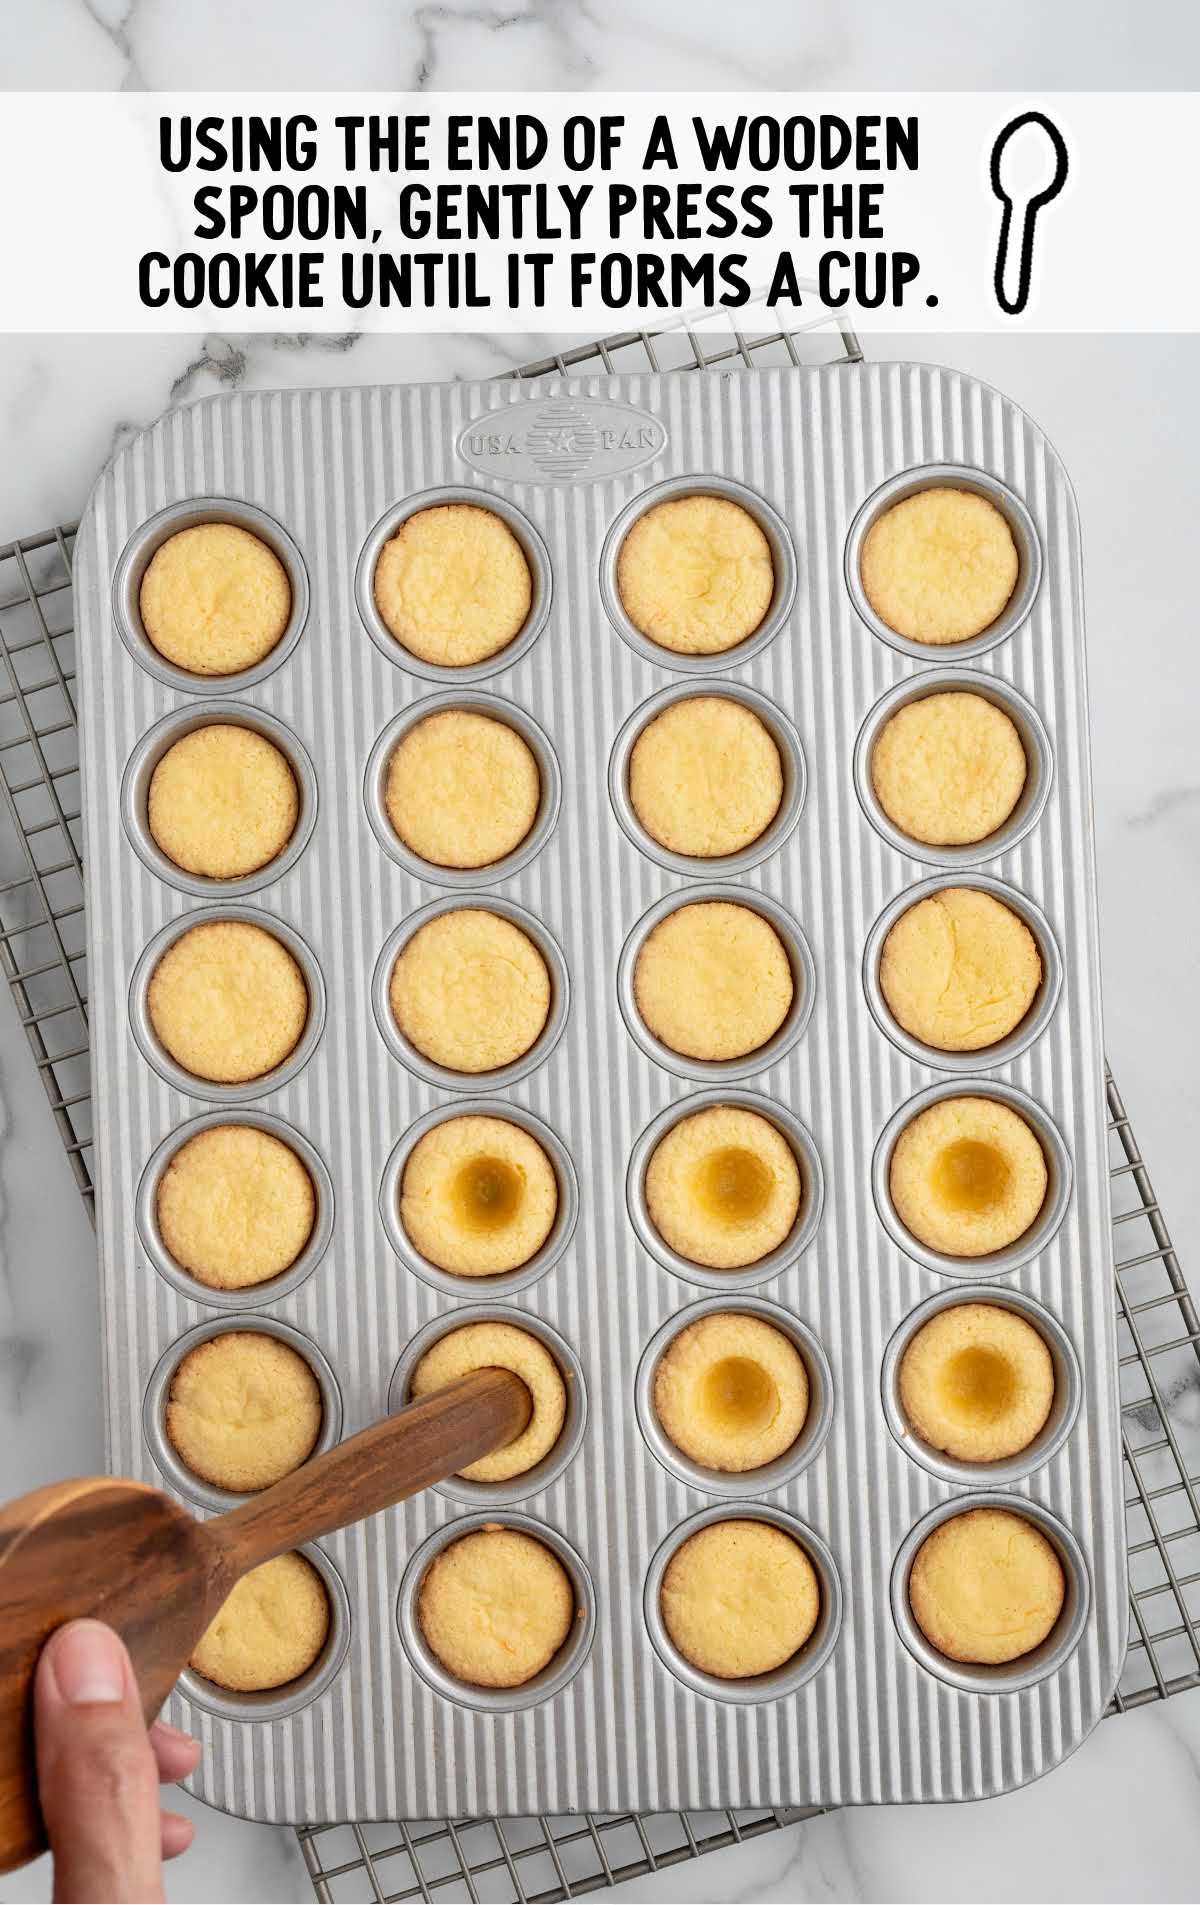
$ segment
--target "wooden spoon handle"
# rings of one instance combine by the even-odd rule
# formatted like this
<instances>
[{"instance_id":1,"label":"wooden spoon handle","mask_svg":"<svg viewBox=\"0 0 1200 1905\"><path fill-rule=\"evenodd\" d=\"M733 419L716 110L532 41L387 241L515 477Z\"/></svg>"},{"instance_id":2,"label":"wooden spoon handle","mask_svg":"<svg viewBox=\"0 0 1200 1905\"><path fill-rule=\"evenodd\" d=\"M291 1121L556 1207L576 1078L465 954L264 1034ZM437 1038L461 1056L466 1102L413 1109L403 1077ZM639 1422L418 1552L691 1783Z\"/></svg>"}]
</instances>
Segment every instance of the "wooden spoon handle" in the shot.
<instances>
[{"instance_id":1,"label":"wooden spoon handle","mask_svg":"<svg viewBox=\"0 0 1200 1905\"><path fill-rule=\"evenodd\" d=\"M508 1369L488 1368L474 1372L430 1394L317 1457L249 1501L206 1526L222 1547L233 1577L281 1553L393 1505L515 1439L527 1425L532 1405L528 1389Z\"/></svg>"}]
</instances>

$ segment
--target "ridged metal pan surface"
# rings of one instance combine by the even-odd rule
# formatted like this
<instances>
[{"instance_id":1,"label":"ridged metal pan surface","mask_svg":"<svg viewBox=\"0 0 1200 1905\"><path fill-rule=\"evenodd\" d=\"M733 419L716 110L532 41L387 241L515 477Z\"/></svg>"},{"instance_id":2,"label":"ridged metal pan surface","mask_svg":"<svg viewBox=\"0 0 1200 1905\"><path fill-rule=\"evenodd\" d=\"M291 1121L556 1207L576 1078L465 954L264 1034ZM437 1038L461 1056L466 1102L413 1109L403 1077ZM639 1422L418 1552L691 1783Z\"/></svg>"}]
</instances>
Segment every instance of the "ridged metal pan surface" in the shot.
<instances>
[{"instance_id":1,"label":"ridged metal pan surface","mask_svg":"<svg viewBox=\"0 0 1200 1905\"><path fill-rule=\"evenodd\" d=\"M561 807L538 853L478 895L520 907L561 948L570 988L565 1028L543 1064L485 1096L537 1118L563 1146L578 1182L578 1222L547 1272L499 1299L508 1312L542 1318L579 1359L588 1411L578 1452L519 1512L575 1556L595 1633L529 1705L481 1710L414 1665L401 1584L414 1553L468 1510L437 1491L321 1543L345 1589L340 1665L260 1712L178 1693L171 1715L203 1738L200 1796L239 1815L287 1821L941 1800L988 1795L1038 1776L1070 1753L1104 1711L1123 1656L1126 1607L1079 532L1069 480L1040 430L1005 398L966 377L929 367L863 364L833 368L233 395L172 412L121 450L95 487L77 556L99 1230L104 1294L108 1453L113 1470L160 1483L142 1428L143 1397L162 1358L188 1330L231 1314L157 1269L138 1234L138 1183L164 1140L222 1102L176 1085L144 1057L131 1022L131 983L147 945L184 914L221 903L155 876L122 824L122 776L146 735L192 697L119 627L140 530L174 503L230 498L277 525L303 566L307 620L277 664L237 683L237 702L280 721L311 759L317 790L312 836L279 878L237 898L237 914L281 921L308 947L324 981L325 1025L305 1064L251 1107L301 1134L329 1169L334 1232L311 1274L264 1289L255 1312L296 1328L336 1370L347 1434L385 1411L394 1368L417 1332L488 1291L456 1297L397 1258L379 1211L387 1162L417 1119L462 1101L404 1064L381 1036L372 1007L372 975L388 936L449 891L380 847L364 787L377 737L408 707L455 684L399 665L360 614L355 578L373 532L412 498L447 489L496 498L531 526L545 626L468 692L510 702L544 734L561 767ZM1061 1223L1033 1260L970 1269L1042 1306L1066 1335L1078 1364L1080 1405L1069 1435L1009 1490L1063 1529L1088 1578L1072 1586L1078 1641L1048 1672L966 1688L919 1659L892 1615L892 1575L910 1532L945 1502L975 1495L913 1459L889 1427L881 1386L887 1346L915 1308L955 1283L899 1245L876 1208L871 1161L895 1112L949 1075L907 1053L875 1023L863 983L864 948L884 908L931 870L881 834L856 792L855 743L882 696L957 658L943 649L918 657L885 640L856 612L844 569L852 525L883 485L946 464L1015 496L1037 539L1037 587L1015 627L965 659L961 671L1019 693L1053 751L1043 808L1006 850L969 861L1040 908L1062 957L1061 995L1035 1040L1000 1066L953 1080L965 1092L991 1082L1031 1100L1066 1146L1070 1189ZM831 1369L832 1421L819 1453L763 1500L812 1538L837 1584L841 1624L816 1672L787 1675L777 1698L716 1698L673 1670L642 1609L648 1570L679 1529L723 1500L671 1473L640 1432L634 1385L648 1343L698 1292L644 1247L631 1220L626 1180L637 1139L666 1108L720 1082L678 1076L630 1037L617 994L622 947L652 906L699 883L638 849L609 798L610 754L630 715L664 688L733 681L764 695L799 736L805 771L804 807L773 853L720 879L721 896L758 895L798 925L815 975L808 1023L771 1066L731 1085L773 1102L812 1137L825 1189L816 1235L769 1280L730 1290L779 1307L810 1332ZM796 585L771 638L697 672L631 643L610 617L606 541L624 509L675 480L762 499Z\"/></svg>"}]
</instances>

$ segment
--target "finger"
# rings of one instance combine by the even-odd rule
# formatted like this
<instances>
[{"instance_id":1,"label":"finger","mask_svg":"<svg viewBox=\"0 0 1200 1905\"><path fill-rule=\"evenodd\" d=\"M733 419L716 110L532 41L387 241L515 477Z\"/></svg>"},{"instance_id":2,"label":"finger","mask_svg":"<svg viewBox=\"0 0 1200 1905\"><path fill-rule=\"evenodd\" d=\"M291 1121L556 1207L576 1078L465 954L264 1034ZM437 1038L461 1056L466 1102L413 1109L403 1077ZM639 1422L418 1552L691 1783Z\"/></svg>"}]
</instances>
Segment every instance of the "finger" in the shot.
<instances>
[{"instance_id":1,"label":"finger","mask_svg":"<svg viewBox=\"0 0 1200 1905\"><path fill-rule=\"evenodd\" d=\"M55 1901L162 1900L162 1886L157 1764L146 1733L136 1684L125 1648L113 1631L94 1619L69 1623L53 1635L39 1658L34 1687L35 1750L41 1807L54 1859Z\"/></svg>"},{"instance_id":2,"label":"finger","mask_svg":"<svg viewBox=\"0 0 1200 1905\"><path fill-rule=\"evenodd\" d=\"M189 1735L160 1721L155 1723L149 1730L149 1738L157 1763L159 1780L163 1783L174 1783L185 1778L195 1770L201 1755L200 1743Z\"/></svg>"},{"instance_id":3,"label":"finger","mask_svg":"<svg viewBox=\"0 0 1200 1905\"><path fill-rule=\"evenodd\" d=\"M183 1815L164 1810L161 1815L161 1855L164 1860L176 1858L190 1847L194 1836L194 1826L192 1821Z\"/></svg>"}]
</instances>

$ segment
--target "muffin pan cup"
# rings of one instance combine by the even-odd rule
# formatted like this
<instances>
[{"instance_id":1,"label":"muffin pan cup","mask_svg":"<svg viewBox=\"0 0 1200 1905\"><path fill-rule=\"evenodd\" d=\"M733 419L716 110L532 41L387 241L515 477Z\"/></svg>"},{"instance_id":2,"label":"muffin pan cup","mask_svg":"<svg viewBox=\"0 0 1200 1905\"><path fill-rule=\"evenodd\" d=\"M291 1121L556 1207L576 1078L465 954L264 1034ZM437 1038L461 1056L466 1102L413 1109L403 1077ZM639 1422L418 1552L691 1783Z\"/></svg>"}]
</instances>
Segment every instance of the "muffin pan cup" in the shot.
<instances>
[{"instance_id":1,"label":"muffin pan cup","mask_svg":"<svg viewBox=\"0 0 1200 1905\"><path fill-rule=\"evenodd\" d=\"M148 1378L198 1322L276 1321L299 1331L338 1375L348 1431L384 1413L390 1380L441 1329L494 1313L553 1339L580 1407L543 1469L470 1501L453 1479L323 1543L344 1577L334 1642L315 1674L272 1696L226 1696L186 1674L168 1718L206 1733L195 1789L209 1804L263 1820L408 1819L905 1803L988 1796L1038 1776L1075 1748L1106 1708L1123 1652L1127 1600L1078 526L1069 478L1037 427L996 391L929 365L855 365L225 395L178 408L121 447L97 484L75 547L97 1214L105 1337L107 1451L115 1473L164 1481L141 1422ZM1080 1541L1091 1595L1078 1645L998 1708L989 1685L953 1690L910 1656L891 1614L891 1562L913 1529L947 1495L965 1505L998 1485L1033 1496ZM912 904L924 879L994 874L1052 924L1042 948L1063 974L1013 1040L956 1068L872 1018L863 956L885 906ZM769 1688L697 1685L665 1659L640 1602L652 1563L684 1537L697 1510L792 1518L845 1617ZM978 1292L1034 1306L1078 1396L1012 1474L942 1472L891 1421L883 1368L923 1305ZM531 1692L478 1698L431 1667L410 1619L425 1544L526 1512L532 1533L567 1544L588 1639ZM146 851L143 790L155 748L196 718L252 719L313 776L315 820L244 894L190 889ZM819 1407L780 1464L743 1478L693 1471L658 1440L649 1402L656 1347L706 1306L765 1315L805 1351ZM1051 1192L1027 1237L987 1259L940 1258L903 1232L887 1197L889 1146L930 1096L997 1094L1033 1121L1050 1164ZM864 617L856 553L872 515L915 486L964 483L998 500L1019 538L1021 580L1002 617L974 643L908 647ZM273 930L302 963L312 1006L302 1043L273 1074L229 1088L193 1078L165 1059L145 1013L149 972L176 934L225 916ZM426 919L465 906L506 916L537 943L552 975L553 1010L538 1042L511 1066L471 1076L429 1064L400 1038L386 997L396 951ZM156 1189L175 1147L204 1126L245 1121L292 1144L318 1191L314 1235L284 1274L240 1293L207 1289L173 1264L156 1230ZM632 999L633 964L646 935L674 907L707 900L754 907L782 936L797 990L787 1021L764 1047L725 1064L690 1061L648 1035ZM432 667L409 654L379 622L372 586L380 548L407 514L453 500L493 510L522 542L533 580L531 613L515 640L472 669ZM542 1250L497 1277L456 1277L416 1254L399 1221L399 1186L414 1143L440 1119L472 1113L509 1119L540 1142L556 1171L560 1205ZM713 1271L669 1251L644 1208L645 1161L673 1120L721 1102L758 1111L788 1138L806 1186L798 1223L776 1252L737 1271ZM642 510L696 492L730 498L758 520L772 548L775 598L758 629L724 654L679 656L631 629L616 593L616 554ZM785 766L781 812L744 852L713 861L658 852L628 805L628 754L645 721L699 693L735 698L768 725ZM528 837L493 867L444 870L407 854L387 824L382 791L395 739L424 715L458 705L510 723L535 751L543 800ZM870 753L889 710L939 688L973 689L1012 715L1030 770L1013 814L988 840L942 853L898 835L872 801ZM136 627L139 580L155 546L185 522L240 520L279 551L293 583L293 627L256 671L211 678L171 670Z\"/></svg>"},{"instance_id":2,"label":"muffin pan cup","mask_svg":"<svg viewBox=\"0 0 1200 1905\"><path fill-rule=\"evenodd\" d=\"M304 1674L276 1689L240 1693L219 1686L189 1666L180 1675L176 1689L188 1704L214 1719L264 1727L291 1720L333 1688L346 1664L351 1635L351 1602L342 1576L324 1550L314 1544L305 1544L295 1550L316 1568L328 1596L330 1623L326 1642L319 1656Z\"/></svg>"},{"instance_id":3,"label":"muffin pan cup","mask_svg":"<svg viewBox=\"0 0 1200 1905\"><path fill-rule=\"evenodd\" d=\"M1049 797L1054 775L1053 750L1047 728L1031 703L1000 676L946 666L903 679L878 701L865 720L856 740L853 758L854 785L863 812L887 845L906 857L949 870L959 870L996 857L1018 846L1039 825ZM1027 770L1025 784L1010 815L995 831L976 842L942 846L923 842L904 832L885 812L873 785L872 770L873 751L886 725L898 711L928 696L950 691L977 694L1009 717L1015 725L1024 750Z\"/></svg>"},{"instance_id":4,"label":"muffin pan cup","mask_svg":"<svg viewBox=\"0 0 1200 1905\"><path fill-rule=\"evenodd\" d=\"M796 596L798 565L791 531L781 515L762 495L729 478L708 473L674 477L636 495L614 519L602 545L599 570L599 587L604 609L614 629L636 654L653 665L678 673L710 676L738 666L758 656L782 632L792 612ZM680 653L656 642L636 627L624 608L617 582L617 565L622 544L637 520L657 505L695 495L714 496L735 503L752 516L768 541L774 573L774 589L762 623L738 644L726 650L703 654Z\"/></svg>"},{"instance_id":5,"label":"muffin pan cup","mask_svg":"<svg viewBox=\"0 0 1200 1905\"><path fill-rule=\"evenodd\" d=\"M411 1667L434 1693L461 1707L486 1715L517 1714L560 1695L586 1664L595 1636L597 1613L596 1591L591 1573L578 1551L553 1527L512 1509L499 1512L480 1512L450 1520L429 1536L413 1554L403 1574L397 1604L397 1620L401 1643ZM422 1633L417 1609L420 1587L426 1572L439 1553L467 1534L496 1527L518 1530L538 1540L562 1563L575 1594L576 1618L560 1650L537 1675L521 1686L510 1688L487 1688L461 1681L446 1668L429 1647Z\"/></svg>"},{"instance_id":6,"label":"muffin pan cup","mask_svg":"<svg viewBox=\"0 0 1200 1905\"><path fill-rule=\"evenodd\" d=\"M795 1696L826 1666L837 1645L842 1625L843 1599L839 1570L829 1546L810 1528L780 1508L760 1502L728 1502L693 1515L662 1542L650 1564L643 1589L643 1614L650 1640L663 1666L688 1689L712 1701L751 1706ZM688 1539L707 1526L735 1519L748 1519L776 1527L800 1544L812 1564L819 1583L820 1606L814 1631L795 1656L772 1671L748 1679L728 1680L699 1669L677 1649L667 1630L661 1608L662 1579L674 1554Z\"/></svg>"},{"instance_id":7,"label":"muffin pan cup","mask_svg":"<svg viewBox=\"0 0 1200 1905\"><path fill-rule=\"evenodd\" d=\"M758 1094L741 1089L714 1089L672 1102L643 1131L631 1152L626 1177L626 1196L629 1218L644 1249L666 1270L685 1281L731 1294L777 1277L793 1266L811 1245L820 1225L824 1201L824 1180L820 1157L810 1133L790 1111ZM745 1267L725 1270L698 1264L669 1245L654 1223L646 1201L645 1176L654 1152L667 1133L684 1118L717 1106L737 1106L767 1119L785 1137L796 1159L801 1179L801 1201L795 1222L789 1235L773 1250Z\"/></svg>"},{"instance_id":8,"label":"muffin pan cup","mask_svg":"<svg viewBox=\"0 0 1200 1905\"><path fill-rule=\"evenodd\" d=\"M157 878L181 891L205 899L237 899L274 883L293 869L307 846L317 819L318 794L316 776L311 757L295 735L272 715L240 704L208 701L184 708L155 724L130 756L121 790L122 821L128 838L138 856ZM155 770L169 749L190 732L217 724L243 727L262 736L282 752L295 778L299 803L296 823L291 837L276 856L252 873L227 879L192 874L174 862L155 840L148 821L149 789Z\"/></svg>"},{"instance_id":9,"label":"muffin pan cup","mask_svg":"<svg viewBox=\"0 0 1200 1905\"><path fill-rule=\"evenodd\" d=\"M564 1381L567 1405L559 1437L546 1455L531 1468L507 1481L489 1483L469 1480L458 1474L434 1485L437 1493L473 1508L511 1506L547 1489L562 1475L581 1450L587 1418L587 1401L583 1370L577 1354L554 1328L535 1315L500 1304L481 1304L434 1319L413 1337L392 1374L388 1397L389 1412L394 1413L412 1401L411 1386L417 1366L428 1351L441 1339L473 1324L492 1322L508 1324L525 1332L544 1346L555 1360Z\"/></svg>"},{"instance_id":10,"label":"muffin pan cup","mask_svg":"<svg viewBox=\"0 0 1200 1905\"><path fill-rule=\"evenodd\" d=\"M327 1358L312 1341L288 1323L258 1314L248 1314L232 1319L212 1319L194 1327L164 1352L153 1372L145 1392L142 1414L144 1436L156 1466L173 1489L201 1506L221 1513L255 1497L260 1491L238 1492L219 1487L196 1474L175 1450L166 1428L166 1415L172 1381L181 1362L194 1348L230 1333L256 1333L274 1338L297 1352L309 1366L319 1385L323 1422L308 1460L325 1453L340 1441L342 1428L342 1403L339 1385Z\"/></svg>"},{"instance_id":11,"label":"muffin pan cup","mask_svg":"<svg viewBox=\"0 0 1200 1905\"><path fill-rule=\"evenodd\" d=\"M946 461L904 471L890 478L863 502L850 526L844 553L844 582L856 615L876 637L910 659L927 662L969 661L995 648L1020 630L1029 619L1042 582L1042 544L1030 510L1012 488L980 468ZM861 580L862 546L873 524L889 509L924 489L943 487L972 491L994 505L1006 519L1017 550L1018 574L1011 596L998 617L976 636L954 643L937 644L914 641L893 629L872 609Z\"/></svg>"},{"instance_id":12,"label":"muffin pan cup","mask_svg":"<svg viewBox=\"0 0 1200 1905\"><path fill-rule=\"evenodd\" d=\"M1089 1572L1080 1544L1067 1526L1038 1502L1004 1492L992 1491L954 1497L936 1506L913 1527L896 1554L891 1577L891 1612L901 1641L922 1670L961 1692L992 1695L1027 1691L1061 1670L1078 1646L1087 1622L1092 1598ZM1048 1637L1035 1649L1011 1662L998 1664L967 1663L946 1657L928 1641L913 1615L909 1597L909 1581L914 1561L925 1540L939 1527L962 1513L980 1509L1000 1509L1023 1517L1045 1535L1057 1553L1065 1578L1065 1599L1058 1621Z\"/></svg>"},{"instance_id":13,"label":"muffin pan cup","mask_svg":"<svg viewBox=\"0 0 1200 1905\"><path fill-rule=\"evenodd\" d=\"M1060 1132L1041 1107L1019 1090L991 1078L957 1079L929 1087L900 1108L889 1121L878 1139L872 1162L872 1189L877 1212L886 1231L901 1251L926 1268L944 1276L976 1280L1012 1272L1037 1258L1052 1241L1066 1213L1072 1190L1072 1162ZM901 1133L913 1119L936 1103L959 1097L983 1097L1006 1105L1023 1118L1039 1140L1047 1166L1047 1187L1040 1212L1026 1232L1005 1248L976 1256L959 1258L924 1245L903 1223L891 1197L890 1180L891 1157Z\"/></svg>"},{"instance_id":14,"label":"muffin pan cup","mask_svg":"<svg viewBox=\"0 0 1200 1905\"><path fill-rule=\"evenodd\" d=\"M728 1297L712 1296L668 1318L652 1336L641 1357L635 1379L634 1395L638 1426L649 1449L665 1469L690 1488L730 1499L756 1498L783 1487L798 1477L822 1453L832 1425L835 1405L833 1372L829 1360L817 1337L804 1323L776 1304L752 1296L732 1294ZM685 1328L707 1316L732 1315L755 1316L780 1331L796 1349L805 1367L809 1397L807 1417L794 1443L776 1458L753 1469L739 1472L722 1471L706 1467L686 1455L666 1432L658 1416L654 1400L655 1380L660 1362L674 1340Z\"/></svg>"},{"instance_id":15,"label":"muffin pan cup","mask_svg":"<svg viewBox=\"0 0 1200 1905\"><path fill-rule=\"evenodd\" d=\"M455 894L434 901L402 920L385 941L375 965L371 985L372 1010L381 1036L390 1053L419 1080L446 1091L472 1093L506 1090L544 1065L563 1035L570 1005L570 981L566 960L559 945L543 923L514 902L498 896ZM520 929L539 951L547 967L551 988L549 1012L541 1033L525 1053L505 1066L475 1073L459 1072L430 1060L402 1033L390 1004L390 982L396 960L414 934L436 917L461 910L480 910L497 914Z\"/></svg>"},{"instance_id":16,"label":"muffin pan cup","mask_svg":"<svg viewBox=\"0 0 1200 1905\"><path fill-rule=\"evenodd\" d=\"M1007 1064L1029 1049L1043 1034L1058 1003L1063 977L1063 962L1056 937L1044 914L1029 898L999 880L980 873L965 872L928 880L897 894L876 921L867 940L863 961L863 984L869 1009L881 1031L906 1056L932 1069L968 1074ZM951 1051L929 1045L907 1032L893 1016L880 984L880 964L887 936L900 918L920 902L953 887L985 892L1008 908L1027 927L1037 944L1042 966L1042 980L1024 1018L1005 1037L975 1051Z\"/></svg>"},{"instance_id":17,"label":"muffin pan cup","mask_svg":"<svg viewBox=\"0 0 1200 1905\"><path fill-rule=\"evenodd\" d=\"M444 1296L462 1300L511 1296L533 1285L555 1268L570 1245L579 1216L580 1201L578 1180L571 1156L562 1140L534 1115L515 1103L479 1097L436 1108L414 1123L395 1146L388 1159L380 1184L379 1209L387 1239L404 1268ZM524 1263L511 1270L486 1276L454 1274L433 1263L415 1248L400 1218L400 1198L406 1164L419 1140L445 1120L473 1115L503 1118L527 1132L542 1146L554 1169L558 1187L558 1207L549 1234L540 1248Z\"/></svg>"},{"instance_id":18,"label":"muffin pan cup","mask_svg":"<svg viewBox=\"0 0 1200 1905\"><path fill-rule=\"evenodd\" d=\"M318 1267L333 1237L335 1224L334 1184L323 1158L308 1139L277 1116L244 1106L236 1110L206 1113L169 1132L152 1153L139 1180L135 1203L135 1220L140 1244L159 1274L183 1299L228 1312L253 1311L291 1295ZM307 1243L292 1264L276 1276L241 1288L225 1289L203 1283L175 1260L162 1237L157 1214L158 1189L169 1164L184 1144L202 1132L231 1125L246 1126L266 1132L287 1145L302 1163L313 1185L316 1203L313 1226Z\"/></svg>"},{"instance_id":19,"label":"muffin pan cup","mask_svg":"<svg viewBox=\"0 0 1200 1905\"><path fill-rule=\"evenodd\" d=\"M382 850L405 872L430 884L469 891L499 883L518 874L542 851L556 824L561 803L562 777L557 755L544 730L523 709L490 693L451 690L408 705L385 726L371 750L364 780L364 798L369 825ZM510 853L478 868L456 869L426 860L410 849L399 837L386 811L386 785L392 756L406 734L432 715L458 710L476 713L505 724L524 740L536 760L540 779L540 798L530 830Z\"/></svg>"},{"instance_id":20,"label":"muffin pan cup","mask_svg":"<svg viewBox=\"0 0 1200 1905\"><path fill-rule=\"evenodd\" d=\"M1082 1398L1083 1384L1078 1356L1068 1334L1047 1308L1023 1293L992 1284L982 1283L936 1292L907 1316L886 1346L881 1373L881 1391L885 1420L899 1446L919 1465L944 1482L992 1489L1024 1481L1059 1453L1075 1425ZM923 1439L907 1417L900 1397L900 1368L907 1348L924 1325L941 1313L973 1302L1008 1310L1035 1328L1049 1349L1054 1371L1054 1396L1046 1423L1026 1448L1015 1455L986 1463L975 1463L934 1448Z\"/></svg>"},{"instance_id":21,"label":"muffin pan cup","mask_svg":"<svg viewBox=\"0 0 1200 1905\"><path fill-rule=\"evenodd\" d=\"M375 523L361 549L355 575L354 592L358 613L375 647L391 663L426 681L466 688L515 666L527 656L547 625L552 603L553 569L545 541L530 519L506 498L484 488L444 486L408 496L395 504ZM461 504L488 509L511 530L525 557L531 581L531 604L524 622L512 640L490 657L462 667L430 663L410 651L392 634L375 603L374 572L384 545L396 535L405 521L426 509Z\"/></svg>"},{"instance_id":22,"label":"muffin pan cup","mask_svg":"<svg viewBox=\"0 0 1200 1905\"><path fill-rule=\"evenodd\" d=\"M636 709L620 730L610 755L608 776L609 796L617 819L626 836L646 856L667 871L695 879L733 878L750 870L783 848L801 818L807 787L807 772L802 744L793 722L765 696L742 682L690 682L661 690ZM644 729L668 708L701 696L732 701L754 713L762 722L778 750L784 784L779 809L758 838L736 852L719 856L682 855L665 847L648 832L637 815L629 793L629 765L634 746Z\"/></svg>"},{"instance_id":23,"label":"muffin pan cup","mask_svg":"<svg viewBox=\"0 0 1200 1905\"><path fill-rule=\"evenodd\" d=\"M149 943L135 966L129 989L128 1008L132 1035L144 1059L168 1085L180 1092L226 1106L242 1106L289 1083L307 1066L320 1040L325 1021L326 997L322 971L309 945L291 925L256 908L237 904L222 904L180 915L163 927ZM205 1079L184 1069L167 1051L157 1036L149 1011L148 990L155 968L168 949L194 927L225 921L248 923L268 931L291 953L301 971L308 993L308 1017L295 1048L280 1064L260 1076L240 1083L221 1083Z\"/></svg>"},{"instance_id":24,"label":"muffin pan cup","mask_svg":"<svg viewBox=\"0 0 1200 1905\"><path fill-rule=\"evenodd\" d=\"M309 583L306 565L295 540L271 514L246 500L213 495L175 502L152 515L128 540L117 564L112 583L111 605L114 624L129 652L141 668L165 686L180 693L213 696L243 692L262 683L289 659L306 628L309 614ZM291 594L291 613L279 641L255 666L226 675L197 674L171 663L150 641L141 618L140 593L145 572L159 547L180 531L210 523L231 524L256 536L272 550L287 573Z\"/></svg>"},{"instance_id":25,"label":"muffin pan cup","mask_svg":"<svg viewBox=\"0 0 1200 1905\"><path fill-rule=\"evenodd\" d=\"M778 901L757 889L708 883L669 892L645 913L627 937L617 969L617 995L621 1015L633 1040L651 1060L676 1076L707 1084L722 1080L733 1084L777 1065L803 1036L813 1013L817 982L816 967L811 948L798 922ZM656 1036L642 1018L635 999L635 970L640 950L653 930L677 910L688 905L714 901L743 905L766 920L775 930L788 957L793 983L793 1000L783 1023L767 1042L738 1058L712 1061L692 1058L680 1053Z\"/></svg>"}]
</instances>

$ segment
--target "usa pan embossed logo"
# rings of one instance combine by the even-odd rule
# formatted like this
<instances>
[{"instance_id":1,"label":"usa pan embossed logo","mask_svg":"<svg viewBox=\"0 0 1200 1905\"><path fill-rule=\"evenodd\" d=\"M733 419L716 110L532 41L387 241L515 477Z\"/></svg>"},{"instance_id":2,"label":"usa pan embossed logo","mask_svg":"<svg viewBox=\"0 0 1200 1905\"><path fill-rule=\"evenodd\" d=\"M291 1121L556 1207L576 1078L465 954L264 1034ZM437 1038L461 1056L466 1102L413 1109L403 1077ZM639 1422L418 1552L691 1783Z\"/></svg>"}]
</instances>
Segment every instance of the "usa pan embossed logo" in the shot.
<instances>
[{"instance_id":1,"label":"usa pan embossed logo","mask_svg":"<svg viewBox=\"0 0 1200 1905\"><path fill-rule=\"evenodd\" d=\"M604 399L554 398L515 403L470 422L459 435L457 454L482 475L520 482L568 484L603 480L637 469L660 455L667 446L667 431L659 419L637 407Z\"/></svg>"}]
</instances>

